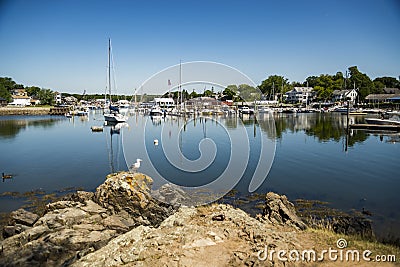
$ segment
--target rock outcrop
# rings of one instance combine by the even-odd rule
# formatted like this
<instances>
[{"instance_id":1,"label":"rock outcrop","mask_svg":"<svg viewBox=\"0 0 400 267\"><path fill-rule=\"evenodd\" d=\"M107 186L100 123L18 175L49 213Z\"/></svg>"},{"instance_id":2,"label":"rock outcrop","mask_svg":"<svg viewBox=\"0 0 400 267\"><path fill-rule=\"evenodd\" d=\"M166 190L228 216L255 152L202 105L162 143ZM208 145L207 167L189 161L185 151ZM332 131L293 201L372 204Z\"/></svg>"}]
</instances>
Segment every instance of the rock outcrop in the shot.
<instances>
[{"instance_id":1,"label":"rock outcrop","mask_svg":"<svg viewBox=\"0 0 400 267\"><path fill-rule=\"evenodd\" d=\"M293 203L289 202L285 195L279 195L270 191L266 196L266 199L264 213L264 217L271 222L277 224L284 224L295 227L302 230L306 229L306 226L302 220L296 215L296 211Z\"/></svg>"},{"instance_id":2,"label":"rock outcrop","mask_svg":"<svg viewBox=\"0 0 400 267\"><path fill-rule=\"evenodd\" d=\"M150 190L151 178L142 174L133 174L125 172L109 175L104 183L98 187L95 193L81 191L67 197L63 200L47 205L45 213L42 217L23 210L18 210L12 213L10 224L3 229L3 236L8 237L0 243L0 266L57 266L68 265L83 256L104 246L113 238L139 225L157 226L173 212L172 207L156 202L149 194Z\"/></svg>"},{"instance_id":3,"label":"rock outcrop","mask_svg":"<svg viewBox=\"0 0 400 267\"><path fill-rule=\"evenodd\" d=\"M217 204L195 207L173 207L156 200L150 196L151 178L139 173L122 172L108 175L106 180L94 193L79 191L61 200L47 205L44 215L40 217L24 210L17 210L11 214L10 225L3 229L3 234L8 237L0 242L0 266L135 266L286 266L288 262L277 259L271 255L280 251L300 251L304 249L324 247L315 243L320 241L308 231L301 231L306 225L297 217L293 204L285 197L269 192L266 197L264 214L253 218L245 212L225 204ZM169 185L159 190L158 196L170 200L180 200L187 197L186 193Z\"/></svg>"},{"instance_id":4,"label":"rock outcrop","mask_svg":"<svg viewBox=\"0 0 400 267\"><path fill-rule=\"evenodd\" d=\"M293 228L284 226L275 226L266 221L253 218L243 211L224 204L215 204L204 207L181 207L179 211L169 217L157 228L140 226L112 240L105 246L98 250L83 257L72 265L76 267L85 266L120 266L124 265L133 266L268 266L272 262L259 261L257 252L263 250L266 244L275 250L284 249L294 249L299 248L299 241ZM274 262L275 266L284 266L284 263ZM221 218L220 220L212 220L216 217Z\"/></svg>"},{"instance_id":5,"label":"rock outcrop","mask_svg":"<svg viewBox=\"0 0 400 267\"><path fill-rule=\"evenodd\" d=\"M120 218L121 221L130 228L140 225L157 226L166 218L174 212L173 207L167 204L158 201L150 196L150 189L153 181L150 177L140 173L130 174L132 173L124 172L117 175L112 174L107 176L106 181L96 189L94 196L95 203L98 203L108 211L110 215L115 215Z\"/></svg>"}]
</instances>

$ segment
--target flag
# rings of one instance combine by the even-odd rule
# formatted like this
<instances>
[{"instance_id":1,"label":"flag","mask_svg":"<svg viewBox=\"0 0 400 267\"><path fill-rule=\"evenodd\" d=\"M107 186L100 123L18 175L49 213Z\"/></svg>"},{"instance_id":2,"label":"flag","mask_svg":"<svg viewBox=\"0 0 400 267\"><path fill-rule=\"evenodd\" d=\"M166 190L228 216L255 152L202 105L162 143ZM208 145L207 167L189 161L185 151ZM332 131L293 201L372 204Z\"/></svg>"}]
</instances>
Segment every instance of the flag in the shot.
<instances>
[{"instance_id":1,"label":"flag","mask_svg":"<svg viewBox=\"0 0 400 267\"><path fill-rule=\"evenodd\" d=\"M169 78L168 81L168 86L171 86L171 82Z\"/></svg>"}]
</instances>

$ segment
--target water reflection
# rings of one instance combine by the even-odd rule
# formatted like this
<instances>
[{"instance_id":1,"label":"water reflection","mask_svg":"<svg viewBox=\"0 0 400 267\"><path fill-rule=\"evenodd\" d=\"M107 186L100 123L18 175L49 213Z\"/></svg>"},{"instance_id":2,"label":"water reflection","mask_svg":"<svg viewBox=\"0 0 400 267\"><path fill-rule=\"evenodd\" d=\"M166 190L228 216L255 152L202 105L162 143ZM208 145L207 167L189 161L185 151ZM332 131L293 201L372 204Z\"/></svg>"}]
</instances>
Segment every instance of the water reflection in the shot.
<instances>
[{"instance_id":1,"label":"water reflection","mask_svg":"<svg viewBox=\"0 0 400 267\"><path fill-rule=\"evenodd\" d=\"M52 117L48 116L27 118L27 117L18 116L8 117L9 116L0 118L0 138L7 139L12 139L16 137L19 133L21 131L31 127L39 128L40 127L44 129L48 128L53 127L62 120L65 118L63 117Z\"/></svg>"}]
</instances>

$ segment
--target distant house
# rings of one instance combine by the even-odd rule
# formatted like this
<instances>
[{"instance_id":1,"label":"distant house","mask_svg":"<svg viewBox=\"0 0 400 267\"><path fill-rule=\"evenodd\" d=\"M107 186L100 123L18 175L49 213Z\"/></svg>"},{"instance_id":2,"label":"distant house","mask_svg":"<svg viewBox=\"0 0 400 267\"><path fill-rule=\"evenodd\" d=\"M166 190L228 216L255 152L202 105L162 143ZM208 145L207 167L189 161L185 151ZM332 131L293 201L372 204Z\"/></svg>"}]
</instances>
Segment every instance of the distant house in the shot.
<instances>
[{"instance_id":1,"label":"distant house","mask_svg":"<svg viewBox=\"0 0 400 267\"><path fill-rule=\"evenodd\" d=\"M0 106L6 106L7 104L7 100L4 98L0 97Z\"/></svg>"},{"instance_id":2,"label":"distant house","mask_svg":"<svg viewBox=\"0 0 400 267\"><path fill-rule=\"evenodd\" d=\"M186 101L186 105L189 106L204 107L210 107L214 106L221 105L221 102L213 97L198 97Z\"/></svg>"},{"instance_id":3,"label":"distant house","mask_svg":"<svg viewBox=\"0 0 400 267\"><path fill-rule=\"evenodd\" d=\"M294 89L285 93L284 96L287 102L292 103L303 103L307 104L313 100L315 98L316 94L312 87L294 87Z\"/></svg>"},{"instance_id":4,"label":"distant house","mask_svg":"<svg viewBox=\"0 0 400 267\"><path fill-rule=\"evenodd\" d=\"M377 103L392 102L396 102L400 100L400 93L398 94L391 93L387 93L385 94L370 94L367 96L366 96L365 100L370 103Z\"/></svg>"},{"instance_id":5,"label":"distant house","mask_svg":"<svg viewBox=\"0 0 400 267\"><path fill-rule=\"evenodd\" d=\"M15 96L28 96L28 95L25 89L15 89L12 91L12 95Z\"/></svg>"},{"instance_id":6,"label":"distant house","mask_svg":"<svg viewBox=\"0 0 400 267\"><path fill-rule=\"evenodd\" d=\"M13 101L8 105L19 106L30 106L31 104L30 100L32 99L30 98L25 90L26 89L14 89L12 93L12 99Z\"/></svg>"},{"instance_id":7,"label":"distant house","mask_svg":"<svg viewBox=\"0 0 400 267\"><path fill-rule=\"evenodd\" d=\"M31 101L31 98L27 96L12 95L12 97L13 101L8 105L18 106L22 106L22 107L26 106L30 106L31 104L30 99Z\"/></svg>"},{"instance_id":8,"label":"distant house","mask_svg":"<svg viewBox=\"0 0 400 267\"><path fill-rule=\"evenodd\" d=\"M64 100L66 103L67 104L72 105L77 103L78 102L77 98L76 98L73 96L67 96L69 97L65 97Z\"/></svg>"},{"instance_id":9,"label":"distant house","mask_svg":"<svg viewBox=\"0 0 400 267\"><path fill-rule=\"evenodd\" d=\"M162 107L167 107L165 108L173 107L174 105L174 100L171 98L154 98L154 100L153 100L155 105Z\"/></svg>"},{"instance_id":10,"label":"distant house","mask_svg":"<svg viewBox=\"0 0 400 267\"><path fill-rule=\"evenodd\" d=\"M356 89L346 89L342 90L334 90L332 94L332 101L335 102L342 102L347 101L348 98L350 98L349 100L354 103L355 103L356 100L358 96L358 93Z\"/></svg>"},{"instance_id":11,"label":"distant house","mask_svg":"<svg viewBox=\"0 0 400 267\"><path fill-rule=\"evenodd\" d=\"M54 100L55 104L61 104L62 102L62 97L61 93L57 92L55 92L54 95Z\"/></svg>"},{"instance_id":12,"label":"distant house","mask_svg":"<svg viewBox=\"0 0 400 267\"><path fill-rule=\"evenodd\" d=\"M32 98L31 96L30 103L32 105L40 105L40 99L39 101L38 97L34 96Z\"/></svg>"}]
</instances>

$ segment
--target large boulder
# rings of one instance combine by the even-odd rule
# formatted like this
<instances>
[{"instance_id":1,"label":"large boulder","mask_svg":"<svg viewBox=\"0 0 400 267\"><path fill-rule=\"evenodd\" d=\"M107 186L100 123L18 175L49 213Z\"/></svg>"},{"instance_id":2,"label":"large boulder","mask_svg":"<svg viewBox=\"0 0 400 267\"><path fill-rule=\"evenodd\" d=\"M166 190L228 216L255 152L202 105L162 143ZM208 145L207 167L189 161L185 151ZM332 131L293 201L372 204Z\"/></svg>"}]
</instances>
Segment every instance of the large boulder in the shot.
<instances>
[{"instance_id":1,"label":"large boulder","mask_svg":"<svg viewBox=\"0 0 400 267\"><path fill-rule=\"evenodd\" d=\"M128 231L132 228L139 225L155 226L159 224L173 212L172 207L155 201L150 195L151 178L143 174L123 172L109 175L104 183L98 187L95 193L80 191L61 200L47 205L43 216L39 218L39 216L21 209L11 213L11 224L4 228L3 235L7 238L0 242L0 266L60 266L69 265L87 254L97 250L104 246L113 238Z\"/></svg>"},{"instance_id":2,"label":"large boulder","mask_svg":"<svg viewBox=\"0 0 400 267\"><path fill-rule=\"evenodd\" d=\"M306 229L305 223L296 215L296 211L293 203L290 202L285 195L279 195L270 191L266 196L265 206L264 211L264 217L271 222L275 224L282 224L289 225L302 230Z\"/></svg>"},{"instance_id":3,"label":"large boulder","mask_svg":"<svg viewBox=\"0 0 400 267\"><path fill-rule=\"evenodd\" d=\"M31 212L27 211L23 209L18 209L18 210L11 212L11 218L16 222L14 223L21 224L27 226L32 226L39 218L39 216L38 215Z\"/></svg>"},{"instance_id":4,"label":"large boulder","mask_svg":"<svg viewBox=\"0 0 400 267\"><path fill-rule=\"evenodd\" d=\"M139 173L121 172L119 173L111 174L107 176L107 180L97 188L94 196L94 200L108 211L109 215L116 215L130 228L140 225L146 225L157 226L166 218L173 213L174 209L171 205L160 202L151 197L150 191L153 180L149 176Z\"/></svg>"}]
</instances>

